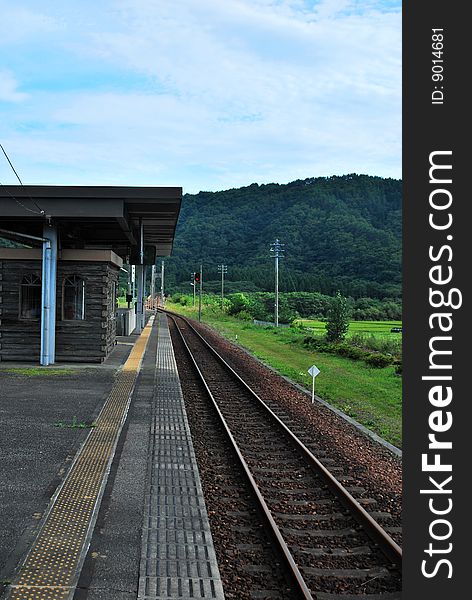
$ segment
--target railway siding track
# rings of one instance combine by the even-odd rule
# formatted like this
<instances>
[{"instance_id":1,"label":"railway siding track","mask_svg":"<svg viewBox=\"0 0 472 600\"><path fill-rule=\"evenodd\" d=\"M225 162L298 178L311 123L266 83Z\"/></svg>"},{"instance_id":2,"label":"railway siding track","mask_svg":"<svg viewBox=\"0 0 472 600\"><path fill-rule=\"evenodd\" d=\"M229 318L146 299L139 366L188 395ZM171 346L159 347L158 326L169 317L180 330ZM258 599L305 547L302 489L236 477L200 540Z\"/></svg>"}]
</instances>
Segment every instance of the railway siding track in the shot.
<instances>
[{"instance_id":1,"label":"railway siding track","mask_svg":"<svg viewBox=\"0 0 472 600\"><path fill-rule=\"evenodd\" d=\"M363 489L358 486L347 489L352 481L323 451L316 457L317 446L307 447L287 425L275 414L185 319L176 315L169 315L181 337L181 341L202 378L202 384L211 398L228 436L232 441L264 515L266 526L271 528L273 536L300 597L307 598L399 598L401 563L401 550L384 528L396 529L390 513L375 510L375 501L364 497L361 504L351 494ZM370 514L365 510L366 505L370 507Z\"/></svg>"}]
</instances>

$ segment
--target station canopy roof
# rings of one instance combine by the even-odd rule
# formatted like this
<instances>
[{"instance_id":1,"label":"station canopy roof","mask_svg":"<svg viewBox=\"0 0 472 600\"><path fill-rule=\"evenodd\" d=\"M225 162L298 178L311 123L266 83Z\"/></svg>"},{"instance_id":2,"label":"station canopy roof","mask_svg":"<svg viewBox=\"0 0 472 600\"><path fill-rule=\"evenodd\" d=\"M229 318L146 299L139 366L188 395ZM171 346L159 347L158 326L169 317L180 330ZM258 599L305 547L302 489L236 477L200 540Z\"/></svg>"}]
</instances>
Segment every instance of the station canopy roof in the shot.
<instances>
[{"instance_id":1,"label":"station canopy roof","mask_svg":"<svg viewBox=\"0 0 472 600\"><path fill-rule=\"evenodd\" d=\"M41 237L43 232L43 226L47 219L58 226L61 248L86 248L111 249L123 258L136 251L139 246L140 220L143 225L145 245L154 246L158 256L167 256L171 253L182 196L182 187L126 187L104 186L71 186L1 185L0 190L0 229ZM23 241L19 238L0 232L0 237Z\"/></svg>"}]
</instances>

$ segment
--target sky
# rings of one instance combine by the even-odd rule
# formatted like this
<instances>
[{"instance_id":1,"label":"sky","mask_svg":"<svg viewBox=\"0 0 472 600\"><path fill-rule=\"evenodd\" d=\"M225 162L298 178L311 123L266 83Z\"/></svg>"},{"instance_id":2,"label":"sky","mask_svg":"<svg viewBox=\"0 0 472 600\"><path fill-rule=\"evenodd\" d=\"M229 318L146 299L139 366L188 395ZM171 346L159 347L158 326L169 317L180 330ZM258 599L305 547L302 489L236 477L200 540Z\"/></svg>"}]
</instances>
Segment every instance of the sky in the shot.
<instances>
[{"instance_id":1,"label":"sky","mask_svg":"<svg viewBox=\"0 0 472 600\"><path fill-rule=\"evenodd\" d=\"M166 186L182 186L185 192L212 191L273 182L282 183L312 177L357 173L401 178L401 3L396 1L328 0L79 0L68 2L61 0L0 0L0 140L24 184ZM0 184L18 183L6 160L0 154Z\"/></svg>"}]
</instances>

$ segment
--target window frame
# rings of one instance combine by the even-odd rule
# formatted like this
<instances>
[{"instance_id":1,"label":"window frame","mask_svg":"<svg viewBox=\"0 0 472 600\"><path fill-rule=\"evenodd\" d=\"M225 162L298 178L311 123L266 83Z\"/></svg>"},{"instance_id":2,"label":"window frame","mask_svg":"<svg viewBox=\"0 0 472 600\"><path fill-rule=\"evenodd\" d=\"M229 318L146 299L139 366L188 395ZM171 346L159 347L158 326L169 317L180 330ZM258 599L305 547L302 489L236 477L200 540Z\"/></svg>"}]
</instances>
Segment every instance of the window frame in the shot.
<instances>
[{"instance_id":1,"label":"window frame","mask_svg":"<svg viewBox=\"0 0 472 600\"><path fill-rule=\"evenodd\" d=\"M37 322L41 320L42 300L42 278L41 274L36 271L30 271L22 273L19 284L19 292L18 315L18 321L32 321ZM40 292L39 297L39 315L36 317L28 317L23 315L22 306L23 306L24 294L23 288L27 286L30 287L39 288ZM24 283L24 279L28 277L34 278L40 283Z\"/></svg>"},{"instance_id":2,"label":"window frame","mask_svg":"<svg viewBox=\"0 0 472 600\"><path fill-rule=\"evenodd\" d=\"M86 283L86 279L81 275L76 273L72 273L63 276L61 290L61 321L73 323L81 322L86 320L86 297L85 293ZM81 310L82 318L67 318L65 315L65 290L68 280L73 278L77 279L82 282L82 305ZM71 285L70 287L76 287Z\"/></svg>"}]
</instances>

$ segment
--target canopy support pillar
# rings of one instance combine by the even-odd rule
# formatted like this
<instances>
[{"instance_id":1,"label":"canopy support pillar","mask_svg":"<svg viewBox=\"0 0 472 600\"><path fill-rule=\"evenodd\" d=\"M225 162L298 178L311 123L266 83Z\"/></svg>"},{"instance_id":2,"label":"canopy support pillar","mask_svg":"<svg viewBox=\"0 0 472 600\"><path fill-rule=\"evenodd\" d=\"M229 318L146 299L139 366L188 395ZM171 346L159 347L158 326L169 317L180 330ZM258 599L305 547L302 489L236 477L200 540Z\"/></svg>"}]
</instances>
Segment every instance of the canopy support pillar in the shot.
<instances>
[{"instance_id":1,"label":"canopy support pillar","mask_svg":"<svg viewBox=\"0 0 472 600\"><path fill-rule=\"evenodd\" d=\"M57 265L57 230L55 226L45 224L43 228L42 274L41 320L41 337L40 364L46 366L55 363L55 345L56 323L56 287Z\"/></svg>"}]
</instances>

